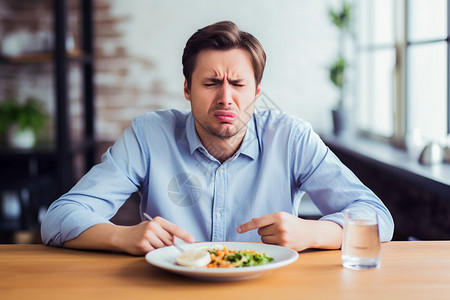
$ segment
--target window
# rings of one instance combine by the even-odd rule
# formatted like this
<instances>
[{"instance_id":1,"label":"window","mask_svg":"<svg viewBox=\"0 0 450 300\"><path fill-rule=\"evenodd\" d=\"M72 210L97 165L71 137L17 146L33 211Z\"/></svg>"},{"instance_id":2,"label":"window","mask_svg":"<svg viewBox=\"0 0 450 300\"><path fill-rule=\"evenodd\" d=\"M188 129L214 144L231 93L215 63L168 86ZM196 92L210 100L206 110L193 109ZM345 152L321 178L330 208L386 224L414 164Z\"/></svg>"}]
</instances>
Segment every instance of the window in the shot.
<instances>
[{"instance_id":1,"label":"window","mask_svg":"<svg viewBox=\"0 0 450 300\"><path fill-rule=\"evenodd\" d=\"M435 0L431 1L415 0L360 0L353 2L355 19L356 53L356 91L357 127L363 132L401 142L409 131L419 131L425 140L442 142L450 132L448 82L449 65L448 10L450 0Z\"/></svg>"}]
</instances>

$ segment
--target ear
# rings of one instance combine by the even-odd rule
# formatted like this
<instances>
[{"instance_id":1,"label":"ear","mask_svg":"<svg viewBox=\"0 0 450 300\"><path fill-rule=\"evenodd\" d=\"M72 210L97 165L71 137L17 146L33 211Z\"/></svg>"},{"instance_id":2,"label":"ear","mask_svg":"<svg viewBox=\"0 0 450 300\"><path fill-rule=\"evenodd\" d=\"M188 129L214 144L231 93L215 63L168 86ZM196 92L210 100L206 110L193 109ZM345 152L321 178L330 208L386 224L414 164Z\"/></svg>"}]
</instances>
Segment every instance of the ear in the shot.
<instances>
[{"instance_id":1,"label":"ear","mask_svg":"<svg viewBox=\"0 0 450 300\"><path fill-rule=\"evenodd\" d=\"M184 87L184 91L185 99L189 101L191 101L191 98L189 89L188 84L186 79L185 78Z\"/></svg>"},{"instance_id":2,"label":"ear","mask_svg":"<svg viewBox=\"0 0 450 300\"><path fill-rule=\"evenodd\" d=\"M261 92L261 83L259 83L256 89L256 93L255 98L257 101L259 98L259 96Z\"/></svg>"}]
</instances>

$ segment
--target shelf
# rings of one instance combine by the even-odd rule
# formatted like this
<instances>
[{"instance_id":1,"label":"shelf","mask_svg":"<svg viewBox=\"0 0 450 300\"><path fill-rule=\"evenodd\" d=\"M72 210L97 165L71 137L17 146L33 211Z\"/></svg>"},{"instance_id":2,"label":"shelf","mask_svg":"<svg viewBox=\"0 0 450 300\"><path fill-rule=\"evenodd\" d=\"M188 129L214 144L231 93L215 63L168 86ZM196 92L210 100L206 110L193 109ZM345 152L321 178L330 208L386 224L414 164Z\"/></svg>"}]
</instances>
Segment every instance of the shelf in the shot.
<instances>
[{"instance_id":1,"label":"shelf","mask_svg":"<svg viewBox=\"0 0 450 300\"><path fill-rule=\"evenodd\" d=\"M19 148L15 148L4 146L0 146L0 160L5 159L11 159L29 157L33 156L40 157L53 157L57 150L56 145L49 143L48 144L36 146L36 147L25 149ZM69 155L74 155L81 152L84 152L95 147L95 140L92 138L88 138L81 141L73 141L70 148Z\"/></svg>"},{"instance_id":2,"label":"shelf","mask_svg":"<svg viewBox=\"0 0 450 300\"><path fill-rule=\"evenodd\" d=\"M41 146L33 148L27 149L14 148L6 147L0 147L0 160L3 159L12 159L24 157L34 156L38 156L42 157L44 156L48 156L50 157L54 155L55 151L55 147L50 145L48 146Z\"/></svg>"},{"instance_id":3,"label":"shelf","mask_svg":"<svg viewBox=\"0 0 450 300\"><path fill-rule=\"evenodd\" d=\"M0 63L8 63L12 64L14 63L18 64L31 63L40 63L53 62L54 58L54 54L51 52L41 52L39 53L31 53L14 56L0 56ZM67 53L67 59L70 61L79 61L84 62L84 61L88 62L91 58L90 56L86 55L79 49L75 49Z\"/></svg>"}]
</instances>

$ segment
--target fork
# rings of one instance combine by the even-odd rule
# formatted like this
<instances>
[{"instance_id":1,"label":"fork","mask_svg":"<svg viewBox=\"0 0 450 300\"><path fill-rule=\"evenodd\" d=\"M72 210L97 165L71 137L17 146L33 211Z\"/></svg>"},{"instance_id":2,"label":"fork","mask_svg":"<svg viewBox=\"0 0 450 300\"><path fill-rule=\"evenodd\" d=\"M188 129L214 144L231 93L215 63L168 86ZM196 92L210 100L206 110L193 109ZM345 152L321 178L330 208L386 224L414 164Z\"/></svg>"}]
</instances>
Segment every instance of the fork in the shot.
<instances>
[{"instance_id":1,"label":"fork","mask_svg":"<svg viewBox=\"0 0 450 300\"><path fill-rule=\"evenodd\" d=\"M181 253L184 253L185 251L182 247L178 245L174 242L172 245ZM145 212L143 212L143 215L151 222L153 222L154 221L152 217ZM175 240L175 237L174 238Z\"/></svg>"}]
</instances>

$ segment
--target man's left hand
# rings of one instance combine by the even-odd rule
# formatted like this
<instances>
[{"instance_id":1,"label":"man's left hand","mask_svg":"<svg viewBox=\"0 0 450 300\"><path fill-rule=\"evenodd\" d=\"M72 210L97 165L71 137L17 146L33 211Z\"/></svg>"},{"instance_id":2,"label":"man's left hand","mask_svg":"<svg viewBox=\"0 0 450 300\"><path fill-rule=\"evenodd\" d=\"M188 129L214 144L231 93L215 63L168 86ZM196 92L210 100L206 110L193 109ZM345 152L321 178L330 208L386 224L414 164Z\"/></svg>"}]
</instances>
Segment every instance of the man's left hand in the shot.
<instances>
[{"instance_id":1,"label":"man's left hand","mask_svg":"<svg viewBox=\"0 0 450 300\"><path fill-rule=\"evenodd\" d=\"M342 236L342 227L333 222L327 221L306 220L285 212L278 212L261 217L254 218L250 221L241 225L237 229L237 233L243 233L251 230L258 229L258 233L261 237L261 241L268 244L274 244L290 248L299 251L309 248L319 248L336 249L340 247Z\"/></svg>"}]
</instances>

